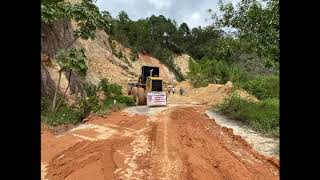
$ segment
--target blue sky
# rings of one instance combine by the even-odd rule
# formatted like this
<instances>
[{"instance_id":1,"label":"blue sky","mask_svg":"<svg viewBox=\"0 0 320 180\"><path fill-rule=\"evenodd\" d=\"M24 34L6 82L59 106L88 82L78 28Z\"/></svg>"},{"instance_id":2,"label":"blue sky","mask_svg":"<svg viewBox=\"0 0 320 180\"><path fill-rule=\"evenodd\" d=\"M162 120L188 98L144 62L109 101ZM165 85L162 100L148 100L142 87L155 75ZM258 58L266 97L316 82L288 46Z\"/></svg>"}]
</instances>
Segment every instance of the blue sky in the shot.
<instances>
[{"instance_id":1,"label":"blue sky","mask_svg":"<svg viewBox=\"0 0 320 180\"><path fill-rule=\"evenodd\" d=\"M100 11L105 10L109 11L114 18L121 10L126 11L131 19L135 20L143 18L149 17L153 14L158 15L163 15L166 17L176 21L179 24L186 22L190 28L200 26L205 26L213 23L208 19L210 16L207 11L208 9L217 10L217 4L218 0L97 0L96 4L99 7ZM237 3L240 0L226 0L229 2Z\"/></svg>"}]
</instances>

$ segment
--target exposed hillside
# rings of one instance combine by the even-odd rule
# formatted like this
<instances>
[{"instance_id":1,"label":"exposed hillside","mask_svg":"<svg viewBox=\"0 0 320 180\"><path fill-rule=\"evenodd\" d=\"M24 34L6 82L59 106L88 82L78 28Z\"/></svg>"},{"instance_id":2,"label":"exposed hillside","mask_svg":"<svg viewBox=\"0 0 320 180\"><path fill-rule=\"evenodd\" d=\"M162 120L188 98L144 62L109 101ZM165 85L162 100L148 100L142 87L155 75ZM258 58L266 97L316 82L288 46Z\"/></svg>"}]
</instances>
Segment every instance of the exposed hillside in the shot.
<instances>
[{"instance_id":1,"label":"exposed hillside","mask_svg":"<svg viewBox=\"0 0 320 180\"><path fill-rule=\"evenodd\" d=\"M160 76L168 83L176 83L177 81L174 74L163 64L157 59L146 54L138 53L138 59L133 62L130 58L132 49L126 48L116 41L112 41L115 45L114 49L109 39L109 35L102 31L97 31L95 40L88 40L78 39L71 47L83 48L87 57L87 64L88 68L87 75L83 79L76 75L72 76L71 81L70 89L67 93L67 95L70 99L70 94L74 94L83 93L82 86L81 84L86 81L95 84L99 84L100 80L106 78L112 83L116 83L122 86L123 92L126 93L127 87L127 83L132 80L136 80L141 70L141 66L147 65L160 67ZM48 89L53 89L57 86L59 65L55 62L53 54L59 49L72 40L73 37L72 32L78 26L74 23L63 22L65 23L57 23L50 27L42 26L43 32L42 50L43 60L42 67L43 71L42 80L44 84L43 90L52 95L54 91L45 90L47 86L52 87ZM187 59L190 57L187 55L175 56L175 62L184 74L186 74L188 67ZM61 93L66 89L68 83L67 76L68 75L62 74L60 88ZM113 52L121 52L123 56L120 60Z\"/></svg>"},{"instance_id":2,"label":"exposed hillside","mask_svg":"<svg viewBox=\"0 0 320 180\"><path fill-rule=\"evenodd\" d=\"M181 72L185 77L187 74L188 71L189 73L189 61L191 57L190 56L186 54L181 54L183 55L175 56L174 58L174 62L177 66L178 68L179 66Z\"/></svg>"},{"instance_id":3,"label":"exposed hillside","mask_svg":"<svg viewBox=\"0 0 320 180\"><path fill-rule=\"evenodd\" d=\"M114 58L116 58L123 63L124 63L125 68L128 68L128 70L131 74L131 76L129 76L130 80L136 80L138 76L141 72L140 73L142 65L156 66L160 68L160 77L164 79L165 82L170 83L176 83L176 78L174 74L169 70L167 66L161 63L158 59L151 56L147 54L138 53L138 59L134 61L130 60L131 54L131 49L123 46L119 43L116 41L112 41L115 45L115 50L122 53L124 57L122 61L116 57Z\"/></svg>"}]
</instances>

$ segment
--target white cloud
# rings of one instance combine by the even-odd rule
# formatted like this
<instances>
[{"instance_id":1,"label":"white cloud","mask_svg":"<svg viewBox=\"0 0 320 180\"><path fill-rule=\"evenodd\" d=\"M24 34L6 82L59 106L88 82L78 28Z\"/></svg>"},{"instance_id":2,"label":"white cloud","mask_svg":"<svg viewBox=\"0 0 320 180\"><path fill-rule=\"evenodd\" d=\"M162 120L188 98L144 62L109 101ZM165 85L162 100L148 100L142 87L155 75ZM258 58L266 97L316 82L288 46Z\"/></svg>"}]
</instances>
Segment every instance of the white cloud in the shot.
<instances>
[{"instance_id":1,"label":"white cloud","mask_svg":"<svg viewBox=\"0 0 320 180\"><path fill-rule=\"evenodd\" d=\"M196 12L191 15L191 20L199 21L201 17L199 13Z\"/></svg>"},{"instance_id":2,"label":"white cloud","mask_svg":"<svg viewBox=\"0 0 320 180\"><path fill-rule=\"evenodd\" d=\"M151 14L158 15L163 15L167 18L174 20L179 24L186 22L190 28L200 26L205 26L210 24L210 21L205 21L210 17L206 10L211 9L216 10L218 0L98 0L96 3L100 10L106 10L110 12L113 17L117 16L120 11L122 10L126 11L130 18L134 20L150 17ZM240 0L232 0L234 3Z\"/></svg>"},{"instance_id":3,"label":"white cloud","mask_svg":"<svg viewBox=\"0 0 320 180\"><path fill-rule=\"evenodd\" d=\"M170 8L171 4L171 2L167 0L148 0L148 2L154 6L157 10L159 10L163 8Z\"/></svg>"}]
</instances>

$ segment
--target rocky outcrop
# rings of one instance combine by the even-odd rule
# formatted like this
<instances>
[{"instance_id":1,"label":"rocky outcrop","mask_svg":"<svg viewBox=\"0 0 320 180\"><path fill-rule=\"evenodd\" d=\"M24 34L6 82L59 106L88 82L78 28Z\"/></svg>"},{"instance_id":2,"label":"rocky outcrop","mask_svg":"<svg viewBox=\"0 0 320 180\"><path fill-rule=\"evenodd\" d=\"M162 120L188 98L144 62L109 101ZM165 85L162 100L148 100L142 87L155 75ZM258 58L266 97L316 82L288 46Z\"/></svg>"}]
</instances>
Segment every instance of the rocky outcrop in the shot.
<instances>
[{"instance_id":1,"label":"rocky outcrop","mask_svg":"<svg viewBox=\"0 0 320 180\"><path fill-rule=\"evenodd\" d=\"M73 28L70 22L64 21L58 21L51 24L41 24L41 52L42 56L41 61L41 71L44 73L41 73L41 81L42 85L41 92L49 96L49 97L53 97L54 91L47 89L55 89L57 82L56 78L51 78L52 74L56 74L60 68L55 61L54 56L59 50L71 44L74 40L73 32ZM73 72L71 77L70 90L68 95L75 93L79 93L83 94L83 81L78 74ZM65 90L64 86L62 85L59 90L60 95ZM62 78L62 81L66 81L66 78ZM63 74L64 76L68 76L68 74ZM64 82L62 83L66 84L69 82ZM50 87L44 87L48 85ZM49 73L51 69L51 75L50 73ZM73 45L69 46L72 47ZM52 71L57 71L53 72Z\"/></svg>"},{"instance_id":2,"label":"rocky outcrop","mask_svg":"<svg viewBox=\"0 0 320 180\"><path fill-rule=\"evenodd\" d=\"M53 99L53 97L55 90L55 83L51 78L49 73L47 69L43 63L41 63L41 96L46 96L50 98L51 99Z\"/></svg>"},{"instance_id":3,"label":"rocky outcrop","mask_svg":"<svg viewBox=\"0 0 320 180\"><path fill-rule=\"evenodd\" d=\"M71 42L72 42L74 38L73 35L73 29L71 23L66 21L59 21L51 24L46 24L42 23L41 28L41 52L42 54L46 54L51 58L53 58L56 52L60 49L66 46Z\"/></svg>"}]
</instances>

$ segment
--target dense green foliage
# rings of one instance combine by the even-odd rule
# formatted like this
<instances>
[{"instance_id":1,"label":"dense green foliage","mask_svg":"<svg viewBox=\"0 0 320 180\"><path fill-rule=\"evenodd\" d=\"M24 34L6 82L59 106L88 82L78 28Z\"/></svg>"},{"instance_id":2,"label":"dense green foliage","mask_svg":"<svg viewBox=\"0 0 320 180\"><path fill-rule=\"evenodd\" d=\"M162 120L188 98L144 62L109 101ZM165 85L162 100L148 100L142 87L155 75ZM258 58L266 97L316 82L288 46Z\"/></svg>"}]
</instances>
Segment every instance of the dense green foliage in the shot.
<instances>
[{"instance_id":1,"label":"dense green foliage","mask_svg":"<svg viewBox=\"0 0 320 180\"><path fill-rule=\"evenodd\" d=\"M236 85L246 90L260 99L273 98L279 98L280 85L279 78L279 74L269 75L252 75L243 69L234 64L229 64L224 61L211 60L207 59L203 59L202 61L198 62L194 61L190 61L189 66L188 79L193 83L195 87L201 87L206 86L210 83L217 83L224 84L228 81L232 82Z\"/></svg>"},{"instance_id":2,"label":"dense green foliage","mask_svg":"<svg viewBox=\"0 0 320 180\"><path fill-rule=\"evenodd\" d=\"M73 48L69 49L63 49L58 52L56 56L57 61L60 66L59 75L58 85L56 89L53 101L52 110L53 111L57 111L60 105L63 101L68 89L70 86L70 80L72 73L72 71L78 73L83 76L85 76L88 68L85 62L86 56L83 49L78 49ZM69 76L68 85L62 97L57 105L56 106L57 94L58 90L60 86L61 78L61 74L64 70L64 72L69 72Z\"/></svg>"},{"instance_id":3,"label":"dense green foliage","mask_svg":"<svg viewBox=\"0 0 320 180\"><path fill-rule=\"evenodd\" d=\"M76 40L80 38L85 39L95 39L95 34L97 29L107 30L109 26L108 20L100 13L98 8L93 4L94 0L83 0L79 3L73 4L66 2L62 0L41 0L41 22L43 26L51 27L55 22L64 21L69 21L74 20L80 28L74 30L74 36L73 40L65 45L56 53L56 57L57 61L61 68L59 72L59 78L57 87L54 95L52 107L52 111L57 111L59 106L63 101L67 91L70 85L70 78L72 75L72 71L80 74L81 75L85 75L88 68L85 63L86 57L82 49L68 49ZM57 100L58 90L60 86L61 75L62 71L69 72L69 80L67 88L64 93L58 104L56 104Z\"/></svg>"},{"instance_id":4,"label":"dense green foliage","mask_svg":"<svg viewBox=\"0 0 320 180\"><path fill-rule=\"evenodd\" d=\"M280 60L279 55L279 0L269 0L264 8L257 0L242 0L235 6L230 3L224 3L219 0L219 5L221 16L216 16L217 12L208 11L213 14L214 26L218 28L234 28L234 33L228 34L219 40L216 47L212 44L207 44L207 48L211 48L212 54L206 52L200 61L190 64L190 71L188 75L195 84L203 87L209 83L224 83L228 80L232 81L235 85L244 89L257 97L260 101L256 102L245 100L234 94L218 107L219 110L235 119L243 121L258 131L265 133L274 137L279 137L279 75L278 73Z\"/></svg>"},{"instance_id":5,"label":"dense green foliage","mask_svg":"<svg viewBox=\"0 0 320 180\"><path fill-rule=\"evenodd\" d=\"M42 97L41 104L41 117L42 121L52 125L66 124L68 123L75 124L80 122L91 113L100 114L105 114L111 111L115 111L123 109L125 107L134 105L134 101L132 97L124 96L121 90L121 86L111 83L104 79L98 85L94 85L90 83L84 83L85 96L80 99L79 106L70 106L66 103L62 101L60 108L55 112L50 111L51 100L45 97ZM102 100L98 94L102 92L105 96ZM116 104L114 104L114 100L116 100Z\"/></svg>"},{"instance_id":6,"label":"dense green foliage","mask_svg":"<svg viewBox=\"0 0 320 180\"><path fill-rule=\"evenodd\" d=\"M221 17L215 16L216 12L208 11L213 14L212 19L214 20L214 24L206 27L195 27L190 29L186 23L182 23L178 26L175 21L167 18L162 15L157 16L153 15L148 18L132 21L124 11L121 11L116 18L112 18L108 12L105 12L107 20L111 21L111 27L110 32L112 38L133 49L136 51L150 54L155 57L168 66L170 70L174 72L178 79L183 79L181 74L173 62L173 55L176 54L186 53L192 56L196 61L209 60L225 61L229 64L236 64L244 69L254 73L267 73L278 70L279 64L279 29L278 0L270 0L264 8L259 2L254 0L246 1L243 0L235 7L230 3L219 2L220 13L222 13ZM227 27L231 27L236 29L236 33L226 33L223 29ZM249 56L246 58L240 58L244 55ZM248 57L253 60L248 61Z\"/></svg>"},{"instance_id":7,"label":"dense green foliage","mask_svg":"<svg viewBox=\"0 0 320 180\"><path fill-rule=\"evenodd\" d=\"M182 80L184 78L180 71L176 66L173 61L174 52L178 53L182 52L176 44L172 41L175 30L176 32L176 27L173 21L162 16L154 16L154 15L149 18L136 21L132 21L124 11L121 11L118 16L111 21L111 29L110 33L112 38L122 43L122 45L126 46L132 49L131 60L136 60L137 58L138 52L143 53L147 53L157 58L171 70L176 75L177 79ZM111 18L108 15L107 18Z\"/></svg>"},{"instance_id":8,"label":"dense green foliage","mask_svg":"<svg viewBox=\"0 0 320 180\"><path fill-rule=\"evenodd\" d=\"M236 29L237 31L236 35L240 40L248 43L248 46L251 51L256 53L265 60L265 64L270 67L279 68L279 0L268 0L266 7L263 7L259 1L255 0L242 0L236 5L238 6L233 6L231 2L227 3L223 3L222 0L219 0L219 5L222 15L219 19L217 16L212 16L216 19L216 24L223 27L231 27Z\"/></svg>"},{"instance_id":9,"label":"dense green foliage","mask_svg":"<svg viewBox=\"0 0 320 180\"><path fill-rule=\"evenodd\" d=\"M99 112L103 112L107 111L110 107L114 105L114 100L116 100L116 104L122 104L122 106L133 106L134 104L132 97L124 96L122 93L122 87L114 83L109 83L107 79L102 79L97 87L95 85L88 83L87 82L85 88L87 97L83 99L83 103L84 107L83 109L88 109L88 111L96 113ZM104 95L104 99L100 100L97 93L101 93L101 91Z\"/></svg>"},{"instance_id":10,"label":"dense green foliage","mask_svg":"<svg viewBox=\"0 0 320 180\"><path fill-rule=\"evenodd\" d=\"M275 98L279 98L280 84L278 75L275 75L271 76L257 76L252 79L249 80L241 83L241 86L249 92L254 95L258 98L260 99Z\"/></svg>"},{"instance_id":11,"label":"dense green foliage","mask_svg":"<svg viewBox=\"0 0 320 180\"><path fill-rule=\"evenodd\" d=\"M131 106L135 105L132 97L124 96L122 94L122 87L118 85L113 83L109 83L106 79L102 79L100 83L100 90L103 91L106 97L104 101L103 100L103 105L104 107L108 107L112 105L114 102L115 99L116 101L117 104L122 104L126 106Z\"/></svg>"},{"instance_id":12,"label":"dense green foliage","mask_svg":"<svg viewBox=\"0 0 320 180\"><path fill-rule=\"evenodd\" d=\"M224 61L220 61L207 59L203 59L203 60L199 62L191 61L189 63L189 68L188 77L195 87L207 86L210 83L226 83L227 81L238 82L242 82L247 81L248 77L247 73L238 67L234 65L230 65Z\"/></svg>"},{"instance_id":13,"label":"dense green foliage","mask_svg":"<svg viewBox=\"0 0 320 180\"><path fill-rule=\"evenodd\" d=\"M76 38L82 38L84 39L95 38L95 33L96 29L109 29L109 23L105 17L100 13L98 8L94 5L92 0L84 0L80 3L72 4L68 2L61 0L41 0L41 19L42 23L47 24L52 24L52 23L60 20L64 20L68 21L72 20L76 21L80 28L75 30L74 34Z\"/></svg>"},{"instance_id":14,"label":"dense green foliage","mask_svg":"<svg viewBox=\"0 0 320 180\"><path fill-rule=\"evenodd\" d=\"M81 108L73 106L70 106L63 102L60 107L56 112L52 112L51 109L51 105L52 101L48 98L46 97L42 97L41 100L41 121L42 121L50 125L69 124L76 124L80 122L85 116L84 117L84 112Z\"/></svg>"},{"instance_id":15,"label":"dense green foliage","mask_svg":"<svg viewBox=\"0 0 320 180\"><path fill-rule=\"evenodd\" d=\"M56 54L56 59L58 63L63 71L67 71L71 70L76 72L84 76L86 73L88 68L85 62L86 56L83 49L79 49L71 48L72 49L68 49L59 51L57 55Z\"/></svg>"},{"instance_id":16,"label":"dense green foliage","mask_svg":"<svg viewBox=\"0 0 320 180\"><path fill-rule=\"evenodd\" d=\"M99 103L99 98L97 93L99 90L99 86L94 85L90 83L85 83L84 85L85 95L86 96L82 97L80 105L84 112L84 114L89 115L90 112L96 112L100 110L101 108L100 104Z\"/></svg>"},{"instance_id":17,"label":"dense green foliage","mask_svg":"<svg viewBox=\"0 0 320 180\"><path fill-rule=\"evenodd\" d=\"M118 85L113 83L109 83L107 79L102 79L100 82L99 87L100 85L100 90L103 91L106 97L113 97L122 95L122 87Z\"/></svg>"},{"instance_id":18,"label":"dense green foliage","mask_svg":"<svg viewBox=\"0 0 320 180\"><path fill-rule=\"evenodd\" d=\"M217 108L222 112L227 115L235 119L240 120L246 123L258 131L274 137L279 137L279 98L270 98L257 102L249 101L241 98L236 94L234 94L222 104Z\"/></svg>"},{"instance_id":19,"label":"dense green foliage","mask_svg":"<svg viewBox=\"0 0 320 180\"><path fill-rule=\"evenodd\" d=\"M135 103L132 97L130 96L117 96L112 98L110 97L105 99L103 103L104 106L107 107L111 106L114 102L115 99L118 104L123 104L127 106L134 106L135 104Z\"/></svg>"}]
</instances>

